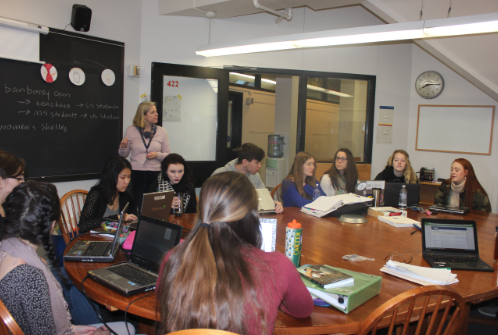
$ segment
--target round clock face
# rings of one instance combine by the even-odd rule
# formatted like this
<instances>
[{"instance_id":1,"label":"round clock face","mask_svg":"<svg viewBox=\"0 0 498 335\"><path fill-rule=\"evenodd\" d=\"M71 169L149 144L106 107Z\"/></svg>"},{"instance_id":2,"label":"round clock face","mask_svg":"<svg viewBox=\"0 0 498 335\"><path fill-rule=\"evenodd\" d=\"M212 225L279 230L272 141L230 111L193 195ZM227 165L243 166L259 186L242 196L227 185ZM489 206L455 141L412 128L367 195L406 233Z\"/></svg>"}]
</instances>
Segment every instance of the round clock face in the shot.
<instances>
[{"instance_id":1,"label":"round clock face","mask_svg":"<svg viewBox=\"0 0 498 335\"><path fill-rule=\"evenodd\" d=\"M438 73L434 71L426 71L419 75L415 83L415 87L418 94L422 97L428 99L432 99L440 95L443 90L444 86L444 81L442 76Z\"/></svg>"}]
</instances>

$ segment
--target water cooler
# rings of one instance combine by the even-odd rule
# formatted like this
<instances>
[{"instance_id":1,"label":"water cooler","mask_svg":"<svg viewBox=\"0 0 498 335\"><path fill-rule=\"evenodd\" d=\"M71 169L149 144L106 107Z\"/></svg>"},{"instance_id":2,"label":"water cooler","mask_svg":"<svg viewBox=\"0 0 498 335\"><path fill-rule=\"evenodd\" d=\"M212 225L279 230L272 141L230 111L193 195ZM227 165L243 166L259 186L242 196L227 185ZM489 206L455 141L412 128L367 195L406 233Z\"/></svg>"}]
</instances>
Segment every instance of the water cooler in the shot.
<instances>
[{"instance_id":1,"label":"water cooler","mask_svg":"<svg viewBox=\"0 0 498 335\"><path fill-rule=\"evenodd\" d=\"M284 136L279 134L272 134L268 136L268 156L266 160L266 187L274 187L281 183L285 176L286 161L284 157L283 159L284 154L283 150L284 142Z\"/></svg>"}]
</instances>

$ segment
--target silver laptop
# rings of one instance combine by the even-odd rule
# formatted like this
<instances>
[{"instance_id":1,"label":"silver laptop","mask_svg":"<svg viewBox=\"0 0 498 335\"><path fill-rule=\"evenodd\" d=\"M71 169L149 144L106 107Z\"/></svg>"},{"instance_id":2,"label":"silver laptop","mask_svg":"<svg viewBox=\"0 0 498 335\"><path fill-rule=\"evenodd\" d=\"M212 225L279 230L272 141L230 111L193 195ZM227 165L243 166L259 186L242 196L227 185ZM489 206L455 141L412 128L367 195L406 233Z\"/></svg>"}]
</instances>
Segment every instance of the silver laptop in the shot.
<instances>
[{"instance_id":1,"label":"silver laptop","mask_svg":"<svg viewBox=\"0 0 498 335\"><path fill-rule=\"evenodd\" d=\"M434 268L449 268L453 270L494 271L493 268L480 259L479 253L476 222L469 220L457 220L445 219L423 218L421 222L422 242L422 251L424 259Z\"/></svg>"},{"instance_id":2,"label":"silver laptop","mask_svg":"<svg viewBox=\"0 0 498 335\"><path fill-rule=\"evenodd\" d=\"M271 196L269 191L265 188L261 189L256 189L257 194L258 198L258 213L261 214L271 214L275 213L275 203Z\"/></svg>"},{"instance_id":3,"label":"silver laptop","mask_svg":"<svg viewBox=\"0 0 498 335\"><path fill-rule=\"evenodd\" d=\"M119 239L122 234L123 226L123 219L128 207L128 202L122 210L120 216L113 241L90 241L78 240L67 253L64 257L65 261L94 262L110 262L114 261L118 248Z\"/></svg>"},{"instance_id":4,"label":"silver laptop","mask_svg":"<svg viewBox=\"0 0 498 335\"><path fill-rule=\"evenodd\" d=\"M126 296L128 296L147 291L154 290L158 277L158 273L165 254L180 243L183 227L178 225L141 215L138 226L131 253L131 258L129 262L121 263L104 268L97 269L89 271L88 274L94 280L113 289Z\"/></svg>"}]
</instances>

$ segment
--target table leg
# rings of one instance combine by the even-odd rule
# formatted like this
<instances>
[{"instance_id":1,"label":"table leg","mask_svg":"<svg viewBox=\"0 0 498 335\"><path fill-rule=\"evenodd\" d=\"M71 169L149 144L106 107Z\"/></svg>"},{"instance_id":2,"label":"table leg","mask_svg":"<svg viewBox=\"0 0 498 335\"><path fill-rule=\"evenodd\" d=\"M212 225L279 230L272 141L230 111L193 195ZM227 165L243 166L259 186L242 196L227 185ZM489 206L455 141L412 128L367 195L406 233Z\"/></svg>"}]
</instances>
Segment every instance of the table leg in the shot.
<instances>
[{"instance_id":1,"label":"table leg","mask_svg":"<svg viewBox=\"0 0 498 335\"><path fill-rule=\"evenodd\" d=\"M137 333L139 334L152 335L156 335L157 331L155 325L155 321L148 319L140 317L138 318L139 324L139 325Z\"/></svg>"},{"instance_id":2,"label":"table leg","mask_svg":"<svg viewBox=\"0 0 498 335\"><path fill-rule=\"evenodd\" d=\"M461 335L467 335L468 333L469 322L470 310L470 303L466 303L463 318L464 316L464 321L462 325L462 327L459 333Z\"/></svg>"}]
</instances>

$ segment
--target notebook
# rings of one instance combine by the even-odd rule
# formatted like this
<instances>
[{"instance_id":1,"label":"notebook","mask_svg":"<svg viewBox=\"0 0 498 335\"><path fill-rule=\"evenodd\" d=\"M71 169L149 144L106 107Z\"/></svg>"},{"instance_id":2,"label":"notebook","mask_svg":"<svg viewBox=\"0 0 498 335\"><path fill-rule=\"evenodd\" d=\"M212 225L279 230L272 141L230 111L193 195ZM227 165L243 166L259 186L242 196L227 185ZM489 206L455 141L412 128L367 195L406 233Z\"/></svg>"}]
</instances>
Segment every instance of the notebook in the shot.
<instances>
[{"instance_id":1,"label":"notebook","mask_svg":"<svg viewBox=\"0 0 498 335\"><path fill-rule=\"evenodd\" d=\"M269 191L265 188L261 189L256 189L257 194L258 198L258 213L261 214L271 214L275 213L275 203L271 196Z\"/></svg>"},{"instance_id":2,"label":"notebook","mask_svg":"<svg viewBox=\"0 0 498 335\"><path fill-rule=\"evenodd\" d=\"M399 193L402 187L402 185L406 185L407 195L407 206L411 206L419 203L420 195L420 184L406 183L386 183L384 193L384 201L383 206L387 206L398 207L399 201Z\"/></svg>"},{"instance_id":3,"label":"notebook","mask_svg":"<svg viewBox=\"0 0 498 335\"><path fill-rule=\"evenodd\" d=\"M450 206L446 205L435 205L437 204L429 206L431 211L432 211L448 213L453 214L458 214L463 215L469 212L469 208L467 207Z\"/></svg>"},{"instance_id":4,"label":"notebook","mask_svg":"<svg viewBox=\"0 0 498 335\"><path fill-rule=\"evenodd\" d=\"M183 227L178 225L141 215L139 221L135 238L133 244L130 261L113 265L108 267L92 270L88 272L89 277L109 287L126 296L132 295L143 292L154 290L158 278L158 274L161 263L166 253L180 243Z\"/></svg>"},{"instance_id":5,"label":"notebook","mask_svg":"<svg viewBox=\"0 0 498 335\"><path fill-rule=\"evenodd\" d=\"M452 270L462 270L485 271L494 272L493 268L480 259L479 253L476 222L469 220L459 220L443 219L423 218L421 223L422 241L422 250L424 259L434 268L449 268Z\"/></svg>"},{"instance_id":6,"label":"notebook","mask_svg":"<svg viewBox=\"0 0 498 335\"><path fill-rule=\"evenodd\" d=\"M122 210L120 216L113 241L90 241L78 240L63 258L66 261L95 262L113 262L118 250L118 242L123 229L123 219L127 210L129 202L127 203Z\"/></svg>"}]
</instances>

